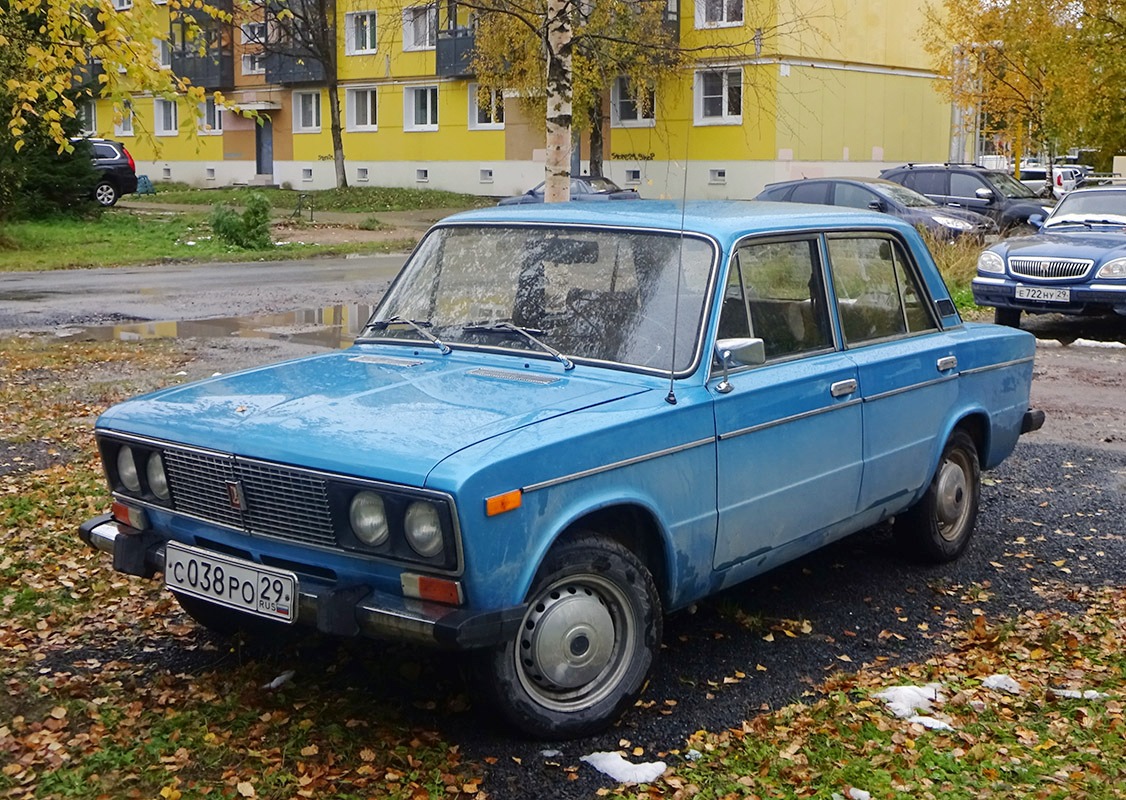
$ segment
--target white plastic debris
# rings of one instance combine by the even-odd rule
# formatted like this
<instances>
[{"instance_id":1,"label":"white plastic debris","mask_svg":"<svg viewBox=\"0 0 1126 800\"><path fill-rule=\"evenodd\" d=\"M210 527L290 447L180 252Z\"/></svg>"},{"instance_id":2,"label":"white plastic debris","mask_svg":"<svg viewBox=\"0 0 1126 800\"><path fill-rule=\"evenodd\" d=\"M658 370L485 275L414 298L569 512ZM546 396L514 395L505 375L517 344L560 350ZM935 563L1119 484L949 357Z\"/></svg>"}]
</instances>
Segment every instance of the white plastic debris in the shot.
<instances>
[{"instance_id":1,"label":"white plastic debris","mask_svg":"<svg viewBox=\"0 0 1126 800\"><path fill-rule=\"evenodd\" d=\"M860 789L851 786L847 794L848 800L870 800L871 796L870 792ZM846 797L838 793L832 793L832 800L846 800Z\"/></svg>"},{"instance_id":2,"label":"white plastic debris","mask_svg":"<svg viewBox=\"0 0 1126 800\"><path fill-rule=\"evenodd\" d=\"M666 770L666 763L661 761L635 764L626 760L618 752L596 752L591 754L582 756L580 760L587 763L620 783L651 783L661 776Z\"/></svg>"},{"instance_id":3,"label":"white plastic debris","mask_svg":"<svg viewBox=\"0 0 1126 800\"><path fill-rule=\"evenodd\" d=\"M983 680L982 685L986 688L1003 691L1015 695L1020 695L1023 691L1023 687L1009 675L999 674L988 676Z\"/></svg>"},{"instance_id":4,"label":"white plastic debris","mask_svg":"<svg viewBox=\"0 0 1126 800\"><path fill-rule=\"evenodd\" d=\"M276 690L290 681L296 675L295 670L287 670L279 675L271 681L265 684L263 684L261 688L267 690Z\"/></svg>"},{"instance_id":5,"label":"white plastic debris","mask_svg":"<svg viewBox=\"0 0 1126 800\"><path fill-rule=\"evenodd\" d=\"M941 684L935 683L930 683L923 686L901 686L891 687L873 695L878 699L882 700L896 717L905 718L915 715L916 711L930 712L933 708L932 703L937 702L945 702L946 698L941 693Z\"/></svg>"},{"instance_id":6,"label":"white plastic debris","mask_svg":"<svg viewBox=\"0 0 1126 800\"><path fill-rule=\"evenodd\" d=\"M930 716L921 716L918 715L907 718L908 723L917 723L930 730L940 730L949 731L953 730L952 726L946 722L937 718Z\"/></svg>"},{"instance_id":7,"label":"white plastic debris","mask_svg":"<svg viewBox=\"0 0 1126 800\"><path fill-rule=\"evenodd\" d=\"M1053 688L1049 690L1055 695L1062 698L1073 699L1094 700L1103 699L1109 696L1105 693L1092 690L1084 690L1084 691L1068 689Z\"/></svg>"},{"instance_id":8,"label":"white plastic debris","mask_svg":"<svg viewBox=\"0 0 1126 800\"><path fill-rule=\"evenodd\" d=\"M542 757L549 758L556 758L562 755L561 751L553 749L546 749L540 752Z\"/></svg>"},{"instance_id":9,"label":"white plastic debris","mask_svg":"<svg viewBox=\"0 0 1126 800\"><path fill-rule=\"evenodd\" d=\"M685 754L685 758L690 761L698 761L703 755L699 750L693 749L689 749Z\"/></svg>"},{"instance_id":10,"label":"white plastic debris","mask_svg":"<svg viewBox=\"0 0 1126 800\"><path fill-rule=\"evenodd\" d=\"M1112 342L1092 340L1082 338L1078 338L1072 342L1072 346L1108 349L1126 349L1126 344L1119 342Z\"/></svg>"}]
</instances>

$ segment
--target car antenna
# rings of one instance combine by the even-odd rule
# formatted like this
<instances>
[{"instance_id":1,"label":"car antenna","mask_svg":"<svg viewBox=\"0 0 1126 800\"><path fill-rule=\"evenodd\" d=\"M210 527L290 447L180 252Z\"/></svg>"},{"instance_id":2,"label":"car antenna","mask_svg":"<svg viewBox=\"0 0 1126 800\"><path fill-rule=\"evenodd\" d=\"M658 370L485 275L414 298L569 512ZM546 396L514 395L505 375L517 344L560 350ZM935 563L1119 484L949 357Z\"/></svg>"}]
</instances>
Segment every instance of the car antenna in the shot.
<instances>
[{"instance_id":1,"label":"car antenna","mask_svg":"<svg viewBox=\"0 0 1126 800\"><path fill-rule=\"evenodd\" d=\"M673 334L669 375L669 391L664 400L674 406L677 402L675 391L676 354L679 323L679 313L680 291L683 274L683 256L684 252L688 170L689 166L688 136L686 132L686 154L684 164L681 209L680 234L674 305Z\"/></svg>"}]
</instances>

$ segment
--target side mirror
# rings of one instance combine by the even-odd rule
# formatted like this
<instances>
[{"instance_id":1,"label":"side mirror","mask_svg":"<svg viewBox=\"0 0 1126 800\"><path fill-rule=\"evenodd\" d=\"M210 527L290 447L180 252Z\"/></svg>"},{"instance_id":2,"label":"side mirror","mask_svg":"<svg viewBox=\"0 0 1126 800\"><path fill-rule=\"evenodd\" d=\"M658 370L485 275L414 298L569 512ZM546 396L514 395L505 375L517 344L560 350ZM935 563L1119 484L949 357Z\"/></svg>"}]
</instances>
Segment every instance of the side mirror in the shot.
<instances>
[{"instance_id":1,"label":"side mirror","mask_svg":"<svg viewBox=\"0 0 1126 800\"><path fill-rule=\"evenodd\" d=\"M878 200L874 200L867 205L868 209L874 211L883 213L887 210L883 201Z\"/></svg>"},{"instance_id":2,"label":"side mirror","mask_svg":"<svg viewBox=\"0 0 1126 800\"><path fill-rule=\"evenodd\" d=\"M716 388L719 393L726 394L733 388L729 381L728 371L730 366L751 366L764 364L766 359L764 343L761 338L733 338L716 340L714 353L721 365L723 373L723 378Z\"/></svg>"},{"instance_id":3,"label":"side mirror","mask_svg":"<svg viewBox=\"0 0 1126 800\"><path fill-rule=\"evenodd\" d=\"M1027 222L1028 224L1038 230L1042 228L1045 220L1045 216L1041 214L1033 214L1028 217Z\"/></svg>"},{"instance_id":4,"label":"side mirror","mask_svg":"<svg viewBox=\"0 0 1126 800\"><path fill-rule=\"evenodd\" d=\"M992 203L995 198L994 194L989 188L982 187L975 190L975 197L982 200Z\"/></svg>"}]
</instances>

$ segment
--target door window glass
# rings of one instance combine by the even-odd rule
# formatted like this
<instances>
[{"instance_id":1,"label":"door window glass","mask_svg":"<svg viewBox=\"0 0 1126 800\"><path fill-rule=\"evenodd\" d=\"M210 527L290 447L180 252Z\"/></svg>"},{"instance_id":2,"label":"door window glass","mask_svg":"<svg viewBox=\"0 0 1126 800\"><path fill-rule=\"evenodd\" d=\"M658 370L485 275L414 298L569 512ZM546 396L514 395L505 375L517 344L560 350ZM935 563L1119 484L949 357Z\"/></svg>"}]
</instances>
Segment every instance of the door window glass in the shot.
<instances>
[{"instance_id":1,"label":"door window glass","mask_svg":"<svg viewBox=\"0 0 1126 800\"><path fill-rule=\"evenodd\" d=\"M946 173L935 170L910 171L902 176L902 181L904 185L922 194L931 195L946 195Z\"/></svg>"},{"instance_id":2,"label":"door window glass","mask_svg":"<svg viewBox=\"0 0 1126 800\"><path fill-rule=\"evenodd\" d=\"M860 209L868 209L871 204L879 200L876 194L865 188L852 184L842 184L835 185L834 205Z\"/></svg>"},{"instance_id":3,"label":"door window glass","mask_svg":"<svg viewBox=\"0 0 1126 800\"><path fill-rule=\"evenodd\" d=\"M974 198L977 190L989 187L981 179L976 176L962 173L954 173L950 175L951 181L951 188L950 195L954 197L967 198Z\"/></svg>"},{"instance_id":4,"label":"door window glass","mask_svg":"<svg viewBox=\"0 0 1126 800\"><path fill-rule=\"evenodd\" d=\"M802 183L796 186L790 199L791 202L822 204L828 203L827 196L828 183L823 182L812 182L808 183Z\"/></svg>"}]
</instances>

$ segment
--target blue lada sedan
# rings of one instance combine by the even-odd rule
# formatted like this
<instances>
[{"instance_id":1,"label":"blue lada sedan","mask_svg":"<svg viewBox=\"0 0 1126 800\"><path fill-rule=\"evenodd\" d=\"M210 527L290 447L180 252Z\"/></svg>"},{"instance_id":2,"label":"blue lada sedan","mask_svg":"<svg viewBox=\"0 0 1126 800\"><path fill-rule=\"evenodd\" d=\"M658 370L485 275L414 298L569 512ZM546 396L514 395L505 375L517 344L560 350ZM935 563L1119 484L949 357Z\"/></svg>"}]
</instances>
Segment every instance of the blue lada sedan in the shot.
<instances>
[{"instance_id":1,"label":"blue lada sedan","mask_svg":"<svg viewBox=\"0 0 1126 800\"><path fill-rule=\"evenodd\" d=\"M297 623L331 634L411 639L473 652L485 705L537 737L568 738L605 728L633 704L660 649L663 615L890 517L906 549L923 560L948 561L964 552L976 525L982 470L997 466L1044 416L1028 407L1034 337L1015 329L962 322L925 246L912 227L879 214L769 203L636 203L492 208L453 216L428 231L352 348L167 389L114 406L98 420L96 437L114 499L111 513L84 523L80 535L125 574L160 578L190 616L215 632L269 631Z\"/></svg>"}]
</instances>

